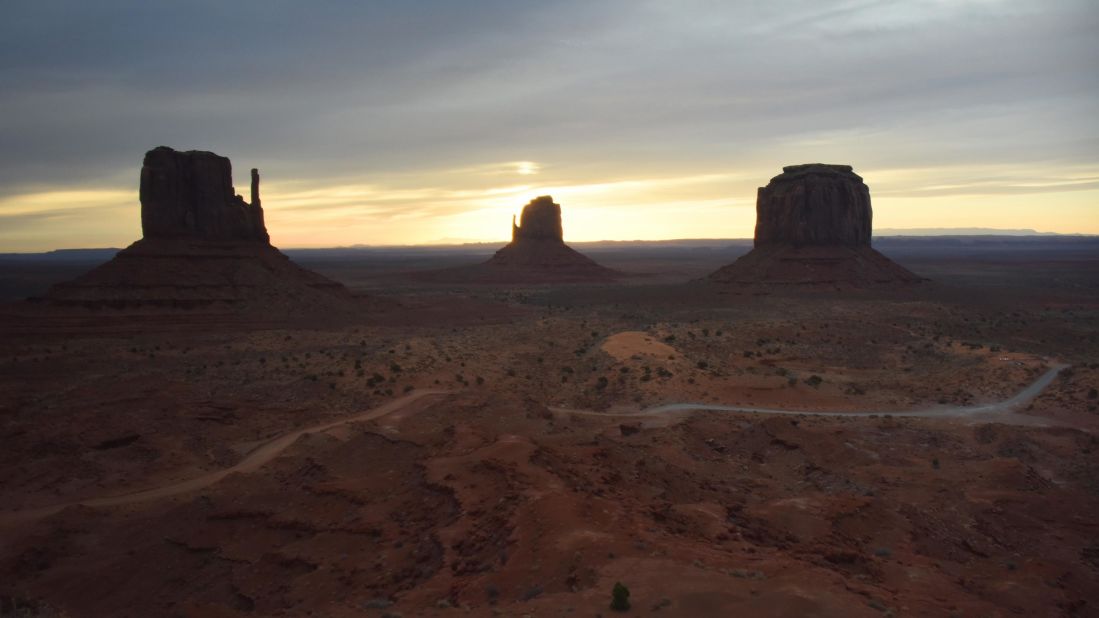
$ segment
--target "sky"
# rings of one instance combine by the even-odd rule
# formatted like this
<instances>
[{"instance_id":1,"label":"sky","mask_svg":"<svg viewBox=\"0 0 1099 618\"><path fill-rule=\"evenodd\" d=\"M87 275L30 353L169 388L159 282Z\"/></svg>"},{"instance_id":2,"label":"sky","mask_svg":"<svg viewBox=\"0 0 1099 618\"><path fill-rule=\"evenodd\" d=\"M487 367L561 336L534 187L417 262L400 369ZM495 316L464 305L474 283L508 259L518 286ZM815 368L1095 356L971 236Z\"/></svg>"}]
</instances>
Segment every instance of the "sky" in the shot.
<instances>
[{"instance_id":1,"label":"sky","mask_svg":"<svg viewBox=\"0 0 1099 618\"><path fill-rule=\"evenodd\" d=\"M1099 235L1099 3L1094 0L770 0L379 0L363 1L213 0L169 1L6 0L0 29L0 253L127 245L140 237L138 182L143 152L159 145L213 151L233 159L237 192L248 195L248 168L261 169L263 206L273 243L284 248L506 240L514 213L535 196L550 194L562 205L566 241L752 237L756 190L787 165L814 162L851 164L871 188L875 228L988 227Z\"/></svg>"}]
</instances>

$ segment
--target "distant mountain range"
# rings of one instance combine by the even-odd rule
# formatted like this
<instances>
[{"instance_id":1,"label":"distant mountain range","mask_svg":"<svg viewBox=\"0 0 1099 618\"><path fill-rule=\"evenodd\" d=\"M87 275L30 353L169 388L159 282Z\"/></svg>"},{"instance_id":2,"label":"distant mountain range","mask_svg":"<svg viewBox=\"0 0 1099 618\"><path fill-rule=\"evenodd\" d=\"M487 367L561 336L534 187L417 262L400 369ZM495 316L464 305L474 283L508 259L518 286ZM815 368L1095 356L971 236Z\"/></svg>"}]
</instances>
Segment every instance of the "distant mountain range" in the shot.
<instances>
[{"instance_id":1,"label":"distant mountain range","mask_svg":"<svg viewBox=\"0 0 1099 618\"><path fill-rule=\"evenodd\" d=\"M1057 236L1062 234L1050 232L1039 232L1032 229L1007 229L985 228L881 228L873 231L873 236L966 236L985 235L1008 236Z\"/></svg>"},{"instance_id":2,"label":"distant mountain range","mask_svg":"<svg viewBox=\"0 0 1099 618\"><path fill-rule=\"evenodd\" d=\"M492 252L506 244L506 240L488 241L478 241L470 239L448 238L435 242L418 245L402 245L396 246L359 244L341 247L283 248L285 253L303 256L336 252L376 251L387 252L445 252L449 251L468 252ZM969 237L978 236L1059 238L1069 240L1073 238L1092 239L1097 237L1084 234L1062 234L1050 232L1040 232L1030 229L962 228L882 228L874 231L873 235L878 238L893 237ZM730 244L737 246L751 246L752 238L728 239L700 239L569 241L570 245L585 248L614 248L667 246L684 248L691 247L703 248L724 246ZM45 252L29 253L0 253L0 260L42 259L60 262L94 260L106 261L119 252L118 248L88 248L84 249L62 249Z\"/></svg>"}]
</instances>

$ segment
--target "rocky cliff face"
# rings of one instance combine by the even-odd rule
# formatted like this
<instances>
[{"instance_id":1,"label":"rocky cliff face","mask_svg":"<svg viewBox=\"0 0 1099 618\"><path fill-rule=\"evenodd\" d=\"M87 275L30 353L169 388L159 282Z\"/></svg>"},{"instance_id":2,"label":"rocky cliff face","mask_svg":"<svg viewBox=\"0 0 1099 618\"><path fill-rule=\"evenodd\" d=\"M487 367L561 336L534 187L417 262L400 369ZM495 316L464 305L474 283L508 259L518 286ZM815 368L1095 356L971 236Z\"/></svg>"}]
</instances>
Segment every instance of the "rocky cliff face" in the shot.
<instances>
[{"instance_id":1,"label":"rocky cliff face","mask_svg":"<svg viewBox=\"0 0 1099 618\"><path fill-rule=\"evenodd\" d=\"M766 187L759 188L757 195L757 218L754 249L733 263L723 267L709 276L710 281L736 284L858 286L877 284L918 282L920 278L871 248L872 214L868 187L849 165L816 164L785 166L781 175L774 177Z\"/></svg>"},{"instance_id":2,"label":"rocky cliff face","mask_svg":"<svg viewBox=\"0 0 1099 618\"><path fill-rule=\"evenodd\" d=\"M785 167L782 175L774 177L766 187L759 188L757 196L757 220L755 232L755 246L777 245L808 246L835 245L853 247L870 245L872 218L869 189L862 179L848 165L805 164Z\"/></svg>"},{"instance_id":3,"label":"rocky cliff face","mask_svg":"<svg viewBox=\"0 0 1099 618\"><path fill-rule=\"evenodd\" d=\"M260 204L258 170L251 170L251 203L247 203L233 190L230 160L210 152L195 151L183 152L160 146L145 154L140 181L141 215L144 237L118 253L113 259L74 280L54 286L41 300L56 307L111 308L128 312L199 311L217 313L253 313L266 316L335 315L357 310L350 292L340 284L296 265L270 244Z\"/></svg>"},{"instance_id":4,"label":"rocky cliff face","mask_svg":"<svg viewBox=\"0 0 1099 618\"><path fill-rule=\"evenodd\" d=\"M530 202L523 208L520 219L520 225L516 226L513 216L512 235L512 241L531 240L554 240L563 242L563 234L560 205L553 202L552 196L540 196Z\"/></svg>"},{"instance_id":5,"label":"rocky cliff face","mask_svg":"<svg viewBox=\"0 0 1099 618\"><path fill-rule=\"evenodd\" d=\"M269 242L259 198L259 170L252 169L251 205L238 196L233 186L231 163L228 158L204 151L178 151L162 146L147 152L141 169L140 184L141 218L144 238L149 239L186 239L220 241L246 241Z\"/></svg>"}]
</instances>

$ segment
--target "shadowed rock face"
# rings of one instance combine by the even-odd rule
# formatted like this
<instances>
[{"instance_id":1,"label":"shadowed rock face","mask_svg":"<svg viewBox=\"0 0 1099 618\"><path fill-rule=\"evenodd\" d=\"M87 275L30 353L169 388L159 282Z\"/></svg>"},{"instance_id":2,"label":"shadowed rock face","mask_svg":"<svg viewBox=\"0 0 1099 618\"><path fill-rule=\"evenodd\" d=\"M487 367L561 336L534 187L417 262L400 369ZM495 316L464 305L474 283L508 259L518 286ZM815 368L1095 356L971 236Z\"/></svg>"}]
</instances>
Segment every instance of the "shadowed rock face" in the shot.
<instances>
[{"instance_id":1,"label":"shadowed rock face","mask_svg":"<svg viewBox=\"0 0 1099 618\"><path fill-rule=\"evenodd\" d=\"M259 170L252 169L251 204L245 202L233 187L230 159L205 151L179 151L162 146L146 152L140 178L141 219L144 237L148 239L180 239L269 242L259 198Z\"/></svg>"},{"instance_id":2,"label":"shadowed rock face","mask_svg":"<svg viewBox=\"0 0 1099 618\"><path fill-rule=\"evenodd\" d=\"M561 208L550 196L541 196L528 203L523 209L517 226L513 216L512 229L512 241L498 251L486 263L423 273L417 277L424 280L461 281L475 283L512 283L529 284L607 281L617 278L620 273L600 265L567 245L563 240Z\"/></svg>"},{"instance_id":3,"label":"shadowed rock face","mask_svg":"<svg viewBox=\"0 0 1099 618\"><path fill-rule=\"evenodd\" d=\"M872 214L868 187L850 166L814 163L784 167L781 175L774 177L766 187L759 188L757 196L757 219L754 249L731 264L723 267L709 276L709 280L726 283L757 284L855 285L917 282L920 278L871 248Z\"/></svg>"},{"instance_id":4,"label":"shadowed rock face","mask_svg":"<svg viewBox=\"0 0 1099 618\"><path fill-rule=\"evenodd\" d=\"M118 253L113 259L70 282L55 285L42 300L60 307L113 308L143 312L196 309L213 312L254 312L265 315L337 314L353 310L351 294L340 284L296 265L270 244L260 204L258 170L251 170L251 204L234 192L230 159L205 151L179 152L164 146L146 152L140 178L141 217L144 237Z\"/></svg>"},{"instance_id":5,"label":"shadowed rock face","mask_svg":"<svg viewBox=\"0 0 1099 618\"><path fill-rule=\"evenodd\" d=\"M513 216L513 228L512 241L529 240L556 240L563 243L563 234L560 205L553 202L552 196L541 196L531 201L523 208L520 219L520 225L516 226Z\"/></svg>"},{"instance_id":6,"label":"shadowed rock face","mask_svg":"<svg viewBox=\"0 0 1099 618\"><path fill-rule=\"evenodd\" d=\"M872 218L869 189L848 165L806 164L784 167L784 174L774 177L766 187L759 188L757 198L757 221L755 233L755 246L763 246L781 244L800 246L838 245L852 247L870 245Z\"/></svg>"},{"instance_id":7,"label":"shadowed rock face","mask_svg":"<svg viewBox=\"0 0 1099 618\"><path fill-rule=\"evenodd\" d=\"M513 219L512 241L485 263L493 277L501 277L518 281L577 281L606 280L614 277L617 273L596 263L564 243L560 205L554 202L551 196L541 196L531 201L523 208L518 227Z\"/></svg>"}]
</instances>

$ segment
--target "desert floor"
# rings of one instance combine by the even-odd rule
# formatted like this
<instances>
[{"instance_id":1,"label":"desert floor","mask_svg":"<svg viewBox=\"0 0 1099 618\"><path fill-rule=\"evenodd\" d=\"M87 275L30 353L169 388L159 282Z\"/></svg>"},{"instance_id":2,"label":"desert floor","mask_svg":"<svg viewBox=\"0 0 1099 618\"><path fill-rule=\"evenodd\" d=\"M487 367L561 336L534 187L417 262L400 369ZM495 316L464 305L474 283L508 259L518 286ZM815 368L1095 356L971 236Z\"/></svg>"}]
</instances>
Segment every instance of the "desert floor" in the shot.
<instances>
[{"instance_id":1,"label":"desert floor","mask_svg":"<svg viewBox=\"0 0 1099 618\"><path fill-rule=\"evenodd\" d=\"M1099 255L1018 261L956 254L901 262L934 281L904 288L747 290L694 282L718 259L708 254L673 260L651 255L604 260L637 276L616 285L452 286L417 283L395 259L384 269L356 270L353 263L299 261L344 280L370 299L354 319L268 319L197 312L134 317L107 310L58 312L11 302L0 314L0 615L82 616L611 616L611 588L620 581L631 591L629 616L1099 616ZM1007 411L970 415L955 412L1009 399L1058 365L1067 365L1035 398ZM675 402L836 413L831 416L658 410ZM943 410L917 418L885 412Z\"/></svg>"}]
</instances>

